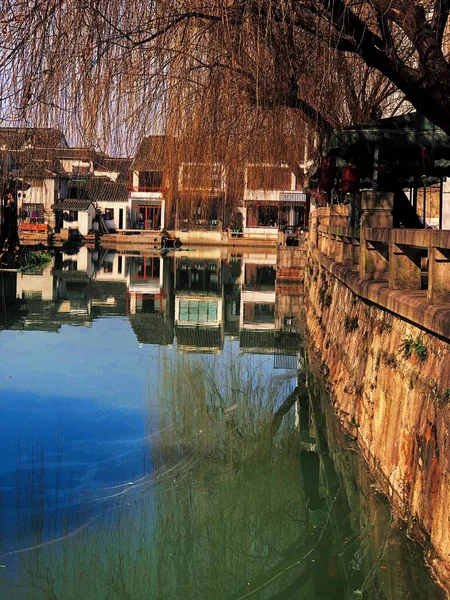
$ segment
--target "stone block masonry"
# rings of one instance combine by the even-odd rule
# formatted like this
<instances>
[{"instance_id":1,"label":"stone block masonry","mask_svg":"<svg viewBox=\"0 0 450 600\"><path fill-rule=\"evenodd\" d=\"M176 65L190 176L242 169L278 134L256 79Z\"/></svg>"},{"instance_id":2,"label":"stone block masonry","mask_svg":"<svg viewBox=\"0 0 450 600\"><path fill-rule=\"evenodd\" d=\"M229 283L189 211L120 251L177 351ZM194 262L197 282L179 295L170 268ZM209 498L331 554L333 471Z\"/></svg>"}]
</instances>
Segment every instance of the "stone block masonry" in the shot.
<instances>
[{"instance_id":1,"label":"stone block masonry","mask_svg":"<svg viewBox=\"0 0 450 600\"><path fill-rule=\"evenodd\" d=\"M337 262L335 256L326 255L314 243L314 230L319 238L332 235L330 224L326 233L319 224L313 231L304 283L306 322L310 346L321 361L332 395L334 408L346 431L356 439L381 487L389 497L394 508L407 522L410 533L422 542L431 566L444 587L450 588L450 305L430 303L429 298L446 300L446 282L447 255L429 253L430 269L441 270L436 277L432 276L434 290L405 289L402 283L402 272L407 272L417 287L417 270L421 267L416 253L410 252L412 232L401 234L394 244L407 245L409 256L399 259L407 265L395 265L396 246L390 248L392 230L373 230L368 234L372 242L384 245L383 252L394 274L390 283L390 273L385 271L383 280L363 280L355 261ZM446 240L435 240L432 248L445 248ZM427 241L427 232L422 232L421 248ZM338 229L333 230L336 239L342 233L349 234ZM368 237L361 236L361 247Z\"/></svg>"}]
</instances>

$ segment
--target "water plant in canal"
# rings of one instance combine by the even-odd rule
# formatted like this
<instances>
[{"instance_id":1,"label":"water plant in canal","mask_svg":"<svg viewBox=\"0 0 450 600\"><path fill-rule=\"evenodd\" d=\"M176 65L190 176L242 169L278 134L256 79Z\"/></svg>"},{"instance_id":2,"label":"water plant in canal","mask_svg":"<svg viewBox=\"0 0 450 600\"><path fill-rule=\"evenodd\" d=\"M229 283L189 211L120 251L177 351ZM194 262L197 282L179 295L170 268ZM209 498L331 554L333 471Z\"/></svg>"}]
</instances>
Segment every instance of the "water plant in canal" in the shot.
<instances>
[{"instance_id":1,"label":"water plant in canal","mask_svg":"<svg viewBox=\"0 0 450 600\"><path fill-rule=\"evenodd\" d=\"M48 252L40 249L34 250L29 248L25 248L21 251L19 262L22 270L42 270L50 264L52 260L52 255Z\"/></svg>"},{"instance_id":2,"label":"water plant in canal","mask_svg":"<svg viewBox=\"0 0 450 600\"><path fill-rule=\"evenodd\" d=\"M33 505L32 540L27 549L16 554L4 554L0 561L7 566L0 574L0 587L8 591L8 598L102 599L106 598L217 599L239 596L248 584L262 586L265 593L278 593L299 576L306 566L303 562L283 573L288 556L294 562L305 553L306 507L298 463L298 438L295 434L293 416L283 417L284 402L293 392L292 375L273 376L266 359L259 367L253 360L231 360L223 367L212 357L203 360L182 356L164 365L159 386L149 385L147 434L144 444L150 453L152 468L132 481L120 481L86 496L70 523L62 523L56 536L48 536L44 505L48 500L43 486L29 485L30 501ZM44 457L36 451L33 482L43 482ZM20 582L5 579L13 560L19 558Z\"/></svg>"}]
</instances>

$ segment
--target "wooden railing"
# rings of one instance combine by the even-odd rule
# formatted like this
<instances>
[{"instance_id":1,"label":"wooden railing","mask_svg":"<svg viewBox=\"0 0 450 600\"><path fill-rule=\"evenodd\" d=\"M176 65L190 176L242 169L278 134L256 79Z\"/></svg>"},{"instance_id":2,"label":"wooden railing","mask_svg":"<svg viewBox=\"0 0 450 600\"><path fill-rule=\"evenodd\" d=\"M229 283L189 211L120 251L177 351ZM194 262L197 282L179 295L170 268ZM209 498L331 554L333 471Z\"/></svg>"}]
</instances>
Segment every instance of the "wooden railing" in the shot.
<instances>
[{"instance_id":1,"label":"wooden railing","mask_svg":"<svg viewBox=\"0 0 450 600\"><path fill-rule=\"evenodd\" d=\"M19 232L22 233L46 233L46 235L49 231L49 225L46 223L27 223L25 222L20 224L19 228Z\"/></svg>"}]
</instances>

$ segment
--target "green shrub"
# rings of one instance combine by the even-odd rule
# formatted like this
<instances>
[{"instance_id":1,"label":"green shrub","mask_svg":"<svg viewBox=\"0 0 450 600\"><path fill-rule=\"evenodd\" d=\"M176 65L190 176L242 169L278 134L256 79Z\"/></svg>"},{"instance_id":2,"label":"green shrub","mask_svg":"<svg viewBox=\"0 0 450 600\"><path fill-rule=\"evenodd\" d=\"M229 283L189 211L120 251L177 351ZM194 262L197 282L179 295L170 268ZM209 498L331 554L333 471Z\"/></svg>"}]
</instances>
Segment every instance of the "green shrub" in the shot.
<instances>
[{"instance_id":1,"label":"green shrub","mask_svg":"<svg viewBox=\"0 0 450 600\"><path fill-rule=\"evenodd\" d=\"M413 345L415 353L421 362L425 362L427 360L428 354L427 346L425 344L422 338L421 339L420 337L415 340Z\"/></svg>"},{"instance_id":2,"label":"green shrub","mask_svg":"<svg viewBox=\"0 0 450 600\"><path fill-rule=\"evenodd\" d=\"M403 352L405 357L409 359L411 357L414 343L414 338L413 340L412 336L407 336L409 337L403 339L401 345L400 343L400 348Z\"/></svg>"},{"instance_id":3,"label":"green shrub","mask_svg":"<svg viewBox=\"0 0 450 600\"><path fill-rule=\"evenodd\" d=\"M426 362L428 355L428 350L426 345L424 342L422 337L413 338L410 334L407 338L404 338L399 348L403 351L405 358L409 359L414 352L421 362Z\"/></svg>"}]
</instances>

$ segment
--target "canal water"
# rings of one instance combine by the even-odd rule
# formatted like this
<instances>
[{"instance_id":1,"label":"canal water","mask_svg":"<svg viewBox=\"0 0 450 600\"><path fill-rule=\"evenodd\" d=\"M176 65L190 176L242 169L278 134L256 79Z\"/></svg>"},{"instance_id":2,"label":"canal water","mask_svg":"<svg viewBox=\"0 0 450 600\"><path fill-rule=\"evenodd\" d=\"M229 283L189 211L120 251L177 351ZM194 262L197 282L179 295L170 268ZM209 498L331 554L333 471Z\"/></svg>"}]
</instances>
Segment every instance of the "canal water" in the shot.
<instances>
[{"instance_id":1,"label":"canal water","mask_svg":"<svg viewBox=\"0 0 450 600\"><path fill-rule=\"evenodd\" d=\"M330 410L320 373L310 360L301 335L301 296L298 287L276 283L276 256L269 254L186 251L166 256L83 249L76 253L57 252L48 265L19 272L0 272L1 298L0 339L0 599L104 600L109 599L205 600L276 599L439 599L444 597L430 577L419 549L409 540L375 487L357 450L343 434Z\"/></svg>"}]
</instances>

